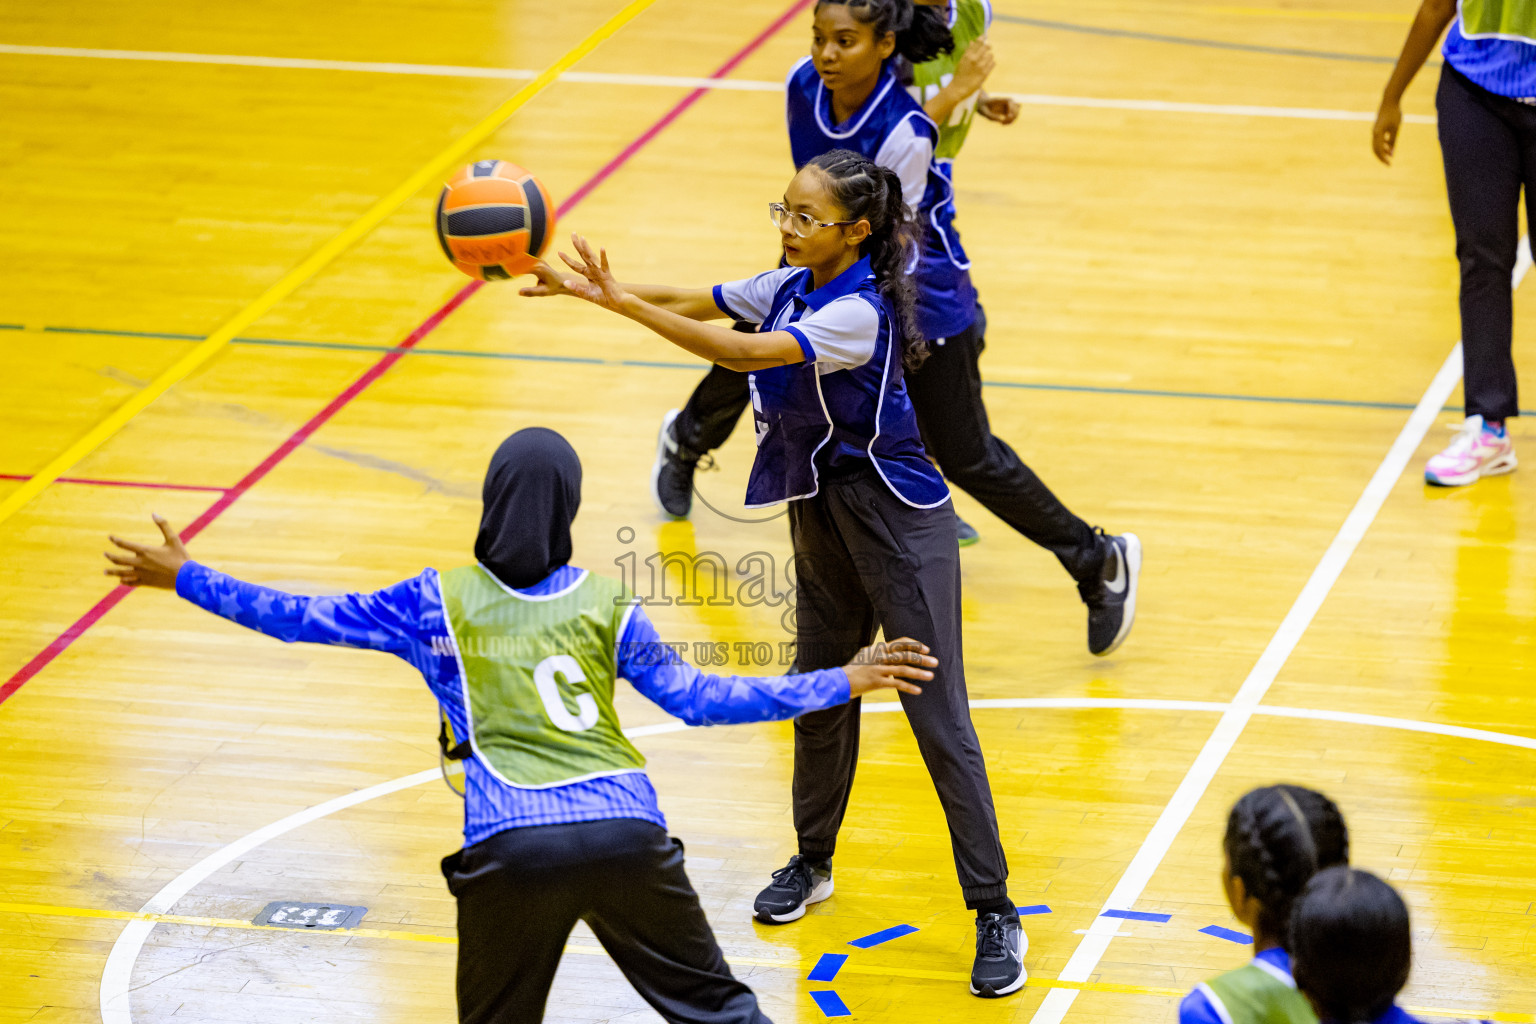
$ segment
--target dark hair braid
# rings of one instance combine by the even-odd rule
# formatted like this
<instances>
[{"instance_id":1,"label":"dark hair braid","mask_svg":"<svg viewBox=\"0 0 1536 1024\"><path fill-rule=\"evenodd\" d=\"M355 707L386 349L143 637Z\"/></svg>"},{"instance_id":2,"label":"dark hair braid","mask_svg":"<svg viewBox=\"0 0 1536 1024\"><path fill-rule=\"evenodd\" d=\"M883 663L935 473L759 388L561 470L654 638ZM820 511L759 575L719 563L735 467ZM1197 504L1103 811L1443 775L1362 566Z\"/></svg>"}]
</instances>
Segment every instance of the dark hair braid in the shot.
<instances>
[{"instance_id":1,"label":"dark hair braid","mask_svg":"<svg viewBox=\"0 0 1536 1024\"><path fill-rule=\"evenodd\" d=\"M1262 905L1257 928L1281 941L1283 947L1289 940L1288 926L1294 901L1317 870L1348 861L1348 836L1344 820L1336 805L1323 794L1298 786L1278 785L1256 789L1244 795L1231 809L1224 844L1233 875L1242 879L1246 891Z\"/></svg>"},{"instance_id":2,"label":"dark hair braid","mask_svg":"<svg viewBox=\"0 0 1536 1024\"><path fill-rule=\"evenodd\" d=\"M946 16L936 7L915 4L910 0L819 0L817 7L831 3L844 4L858 22L872 25L877 40L892 32L896 37L895 54L913 64L929 61L943 53L952 53L955 44Z\"/></svg>"},{"instance_id":3,"label":"dark hair braid","mask_svg":"<svg viewBox=\"0 0 1536 1024\"><path fill-rule=\"evenodd\" d=\"M872 231L860 246L860 255L869 257L881 294L894 314L892 327L906 370L916 370L927 356L928 347L917 326L915 315L916 288L906 270L919 239L919 228L912 210L905 204L899 175L850 150L834 150L811 159L807 165L818 168L827 178L831 196L844 212L844 220L867 220Z\"/></svg>"},{"instance_id":4,"label":"dark hair braid","mask_svg":"<svg viewBox=\"0 0 1536 1024\"><path fill-rule=\"evenodd\" d=\"M1290 923L1293 976L1299 989L1312 999L1323 1020L1335 1024L1355 1024L1374 1020L1386 1013L1407 981L1411 966L1411 924L1408 909L1394 888L1371 873L1337 865L1313 876L1297 900Z\"/></svg>"}]
</instances>

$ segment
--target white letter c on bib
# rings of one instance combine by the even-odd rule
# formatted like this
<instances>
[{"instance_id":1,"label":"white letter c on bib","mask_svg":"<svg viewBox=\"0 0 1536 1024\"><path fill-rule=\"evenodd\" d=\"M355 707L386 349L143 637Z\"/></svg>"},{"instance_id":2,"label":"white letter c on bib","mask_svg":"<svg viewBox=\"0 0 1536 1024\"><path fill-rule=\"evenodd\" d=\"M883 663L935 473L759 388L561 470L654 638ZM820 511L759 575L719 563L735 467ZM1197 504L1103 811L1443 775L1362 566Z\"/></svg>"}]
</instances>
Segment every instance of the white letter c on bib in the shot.
<instances>
[{"instance_id":1,"label":"white letter c on bib","mask_svg":"<svg viewBox=\"0 0 1536 1024\"><path fill-rule=\"evenodd\" d=\"M599 709L591 693L578 693L575 698L578 715L572 715L562 697L556 673L563 674L568 684L586 683L586 678L578 662L568 655L554 655L543 660L535 667L534 678L537 689L547 714L555 726L565 732L581 732L589 729L598 721Z\"/></svg>"}]
</instances>

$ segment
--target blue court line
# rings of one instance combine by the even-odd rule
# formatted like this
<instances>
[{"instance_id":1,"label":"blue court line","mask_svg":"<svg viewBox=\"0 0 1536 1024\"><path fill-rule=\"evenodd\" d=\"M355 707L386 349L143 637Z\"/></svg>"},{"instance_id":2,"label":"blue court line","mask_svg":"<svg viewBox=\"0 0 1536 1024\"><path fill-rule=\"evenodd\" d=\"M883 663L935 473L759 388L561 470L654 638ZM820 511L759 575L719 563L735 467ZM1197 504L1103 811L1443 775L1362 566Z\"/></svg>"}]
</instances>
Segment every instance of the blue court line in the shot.
<instances>
[{"instance_id":1,"label":"blue court line","mask_svg":"<svg viewBox=\"0 0 1536 1024\"><path fill-rule=\"evenodd\" d=\"M110 336L135 337L175 340L202 340L204 336L191 334L108 329L71 327L67 326L45 326L40 329L45 332Z\"/></svg>"},{"instance_id":2,"label":"blue court line","mask_svg":"<svg viewBox=\"0 0 1536 1024\"><path fill-rule=\"evenodd\" d=\"M994 13L994 21L1069 32L1171 44L1212 48L1272 55L1380 64L1395 64L1397 57L1270 46L1194 37L1177 36L1131 30Z\"/></svg>"},{"instance_id":3,"label":"blue court line","mask_svg":"<svg viewBox=\"0 0 1536 1024\"><path fill-rule=\"evenodd\" d=\"M1152 397L1398 411L1410 411L1416 407L1413 403L1188 391L994 380L983 380L988 387L1068 393L1099 394L1132 397ZM406 349L409 356L430 356L639 368L703 371L703 363L653 360L612 360L600 358L543 354L425 348ZM232 344L305 349L386 353L398 350L398 346L265 338L235 338ZM203 335L58 326L44 326L45 332L174 340L201 340ZM1446 405L1445 412L1463 412L1463 405ZM1536 416L1536 410L1521 410L1522 416ZM12 329L26 329L21 324Z\"/></svg>"},{"instance_id":4,"label":"blue court line","mask_svg":"<svg viewBox=\"0 0 1536 1024\"><path fill-rule=\"evenodd\" d=\"M1101 917L1156 923L1165 923L1171 920L1171 915L1127 910L1112 910L1103 911Z\"/></svg>"},{"instance_id":5,"label":"blue court line","mask_svg":"<svg viewBox=\"0 0 1536 1024\"><path fill-rule=\"evenodd\" d=\"M863 949L869 948L913 933L920 929L906 924L901 924L851 941L847 944Z\"/></svg>"},{"instance_id":6,"label":"blue court line","mask_svg":"<svg viewBox=\"0 0 1536 1024\"><path fill-rule=\"evenodd\" d=\"M16 324L0 324L0 330L23 330L25 329L24 325Z\"/></svg>"},{"instance_id":7,"label":"blue court line","mask_svg":"<svg viewBox=\"0 0 1536 1024\"><path fill-rule=\"evenodd\" d=\"M1032 905L1030 906L1022 906L1016 908L1018 913L1021 917L1053 913L1048 905Z\"/></svg>"},{"instance_id":8,"label":"blue court line","mask_svg":"<svg viewBox=\"0 0 1536 1024\"><path fill-rule=\"evenodd\" d=\"M1241 932L1213 925L1198 929L1201 933L1209 935L1239 944L1252 944L1252 937Z\"/></svg>"},{"instance_id":9,"label":"blue court line","mask_svg":"<svg viewBox=\"0 0 1536 1024\"><path fill-rule=\"evenodd\" d=\"M849 958L848 954L836 954L828 953L821 956L807 977L808 981L833 981L840 969Z\"/></svg>"},{"instance_id":10,"label":"blue court line","mask_svg":"<svg viewBox=\"0 0 1536 1024\"><path fill-rule=\"evenodd\" d=\"M852 1015L850 1010L835 991L827 990L809 992L809 994L826 1017L840 1017Z\"/></svg>"}]
</instances>

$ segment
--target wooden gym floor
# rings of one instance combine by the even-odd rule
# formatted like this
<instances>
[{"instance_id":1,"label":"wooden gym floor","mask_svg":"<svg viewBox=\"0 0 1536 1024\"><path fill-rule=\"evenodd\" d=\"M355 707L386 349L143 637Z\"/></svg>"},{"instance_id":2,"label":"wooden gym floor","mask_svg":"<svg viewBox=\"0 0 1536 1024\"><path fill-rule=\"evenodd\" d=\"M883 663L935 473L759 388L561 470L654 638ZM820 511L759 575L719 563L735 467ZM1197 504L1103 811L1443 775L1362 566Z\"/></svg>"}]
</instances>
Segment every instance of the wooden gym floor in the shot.
<instances>
[{"instance_id":1,"label":"wooden gym floor","mask_svg":"<svg viewBox=\"0 0 1536 1024\"><path fill-rule=\"evenodd\" d=\"M0 252L0 503L221 328L238 335L0 525L0 1022L452 1021L453 908L436 866L457 844L459 802L435 779L434 708L418 676L385 655L277 645L159 593L113 595L99 568L108 530L148 537L150 511L202 526L193 554L245 577L313 592L370 587L467 560L487 455L511 429L544 423L569 435L587 465L577 561L600 572L655 552L788 553L784 523L738 521L751 440L740 430L699 485L718 509L662 524L645 492L656 424L700 376L688 358L615 318L567 302L529 303L497 284L466 300L427 228L435 182L368 220L367 211L603 24L630 19L469 153L523 162L573 206L561 221L606 244L622 276L704 284L769 266L776 242L762 211L790 174L777 82L807 46L807 11L784 0L607 0L208 5L59 2L9 10L0 27ZM969 677L1020 904L1050 908L1028 918L1030 987L986 1004L964 993L972 940L936 803L901 715L871 714L834 897L797 925L771 930L749 922L751 896L790 853L788 724L680 731L631 692L622 701L627 724L663 728L639 740L722 944L778 1022L822 1020L829 990L861 1021L1172 1022L1179 993L1248 954L1202 927L1235 928L1218 890L1219 836L1230 801L1252 785L1285 780L1324 788L1348 813L1357 861L1401 885L1415 912L1417 960L1409 1004L1536 1022L1536 704L1536 478L1529 469L1460 491L1427 491L1419 474L1455 414L1455 263L1432 120L1433 66L1410 92L1397 167L1370 158L1368 121L1415 6L1407 0L1267 0L1269 8L1184 0L998 0L996 90L1026 99L1016 126L977 123L959 168L960 221L990 318L987 397L995 427L1089 521L1141 534L1147 550L1138 626L1119 655L1101 662L1085 654L1082 606L1055 561L959 495L983 542L964 553ZM550 1001L551 1022L657 1020L580 931ZM653 607L665 636L692 643L784 640L779 607ZM251 930L253 915L280 898L367 906L361 929L332 935ZM363 217L360 242L324 266L301 264ZM1533 365L1530 301L1517 292L1517 360ZM832 981L806 980L825 953L850 954ZM903 923L918 930L867 949L848 942ZM685 79L713 75L738 56L719 88L695 96Z\"/></svg>"}]
</instances>

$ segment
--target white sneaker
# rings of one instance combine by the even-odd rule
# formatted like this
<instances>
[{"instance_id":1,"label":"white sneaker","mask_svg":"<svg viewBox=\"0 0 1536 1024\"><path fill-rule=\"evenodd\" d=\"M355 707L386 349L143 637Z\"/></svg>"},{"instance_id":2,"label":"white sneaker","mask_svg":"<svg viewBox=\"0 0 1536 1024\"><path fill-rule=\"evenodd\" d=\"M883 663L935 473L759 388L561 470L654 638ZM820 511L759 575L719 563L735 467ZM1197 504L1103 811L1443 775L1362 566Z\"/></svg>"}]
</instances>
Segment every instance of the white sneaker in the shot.
<instances>
[{"instance_id":1,"label":"white sneaker","mask_svg":"<svg viewBox=\"0 0 1536 1024\"><path fill-rule=\"evenodd\" d=\"M1507 430L1501 435L1486 427L1482 416L1476 415L1467 418L1463 424L1453 428L1458 434L1447 448L1428 460L1425 471L1425 482L1439 486L1459 486L1472 483L1483 476L1503 474L1513 471L1518 465L1512 442Z\"/></svg>"}]
</instances>

